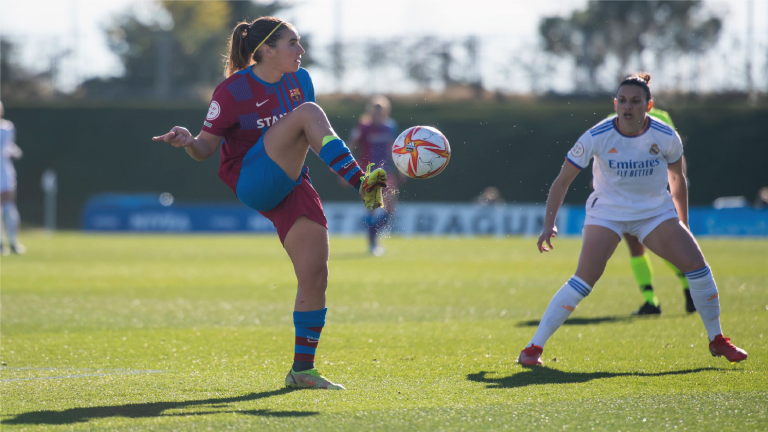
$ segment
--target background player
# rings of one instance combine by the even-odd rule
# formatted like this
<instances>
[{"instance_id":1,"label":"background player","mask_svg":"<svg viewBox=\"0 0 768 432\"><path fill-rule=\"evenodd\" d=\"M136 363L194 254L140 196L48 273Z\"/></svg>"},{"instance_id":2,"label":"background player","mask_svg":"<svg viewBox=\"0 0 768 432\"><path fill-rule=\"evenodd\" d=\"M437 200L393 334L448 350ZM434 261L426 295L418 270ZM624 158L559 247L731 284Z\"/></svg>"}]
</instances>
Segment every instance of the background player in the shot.
<instances>
[{"instance_id":1,"label":"background player","mask_svg":"<svg viewBox=\"0 0 768 432\"><path fill-rule=\"evenodd\" d=\"M339 175L358 190L369 210L382 206L381 187L386 186L386 173L380 169L363 173L347 147L332 129L323 110L315 102L314 88L308 72L300 67L301 55L305 52L293 25L273 17L262 17L250 23L242 22L236 26L230 39L226 78L215 90L202 131L194 138L186 128L176 127L166 134L152 139L184 148L195 160L206 160L221 146L219 176L232 190L241 202L256 210L272 221L293 264L298 284L293 316L295 328L294 362L285 380L287 386L307 388L344 389L321 375L314 367L314 357L326 316L326 291L328 280L329 241L326 218L318 195L312 186L304 160L310 148Z\"/></svg>"},{"instance_id":2,"label":"background player","mask_svg":"<svg viewBox=\"0 0 768 432\"><path fill-rule=\"evenodd\" d=\"M391 152L392 146L398 134L397 123L390 117L391 111L390 101L384 95L376 95L369 100L366 110L351 133L348 141L351 149L357 151L358 159L364 165L374 163L389 173L400 173L395 168L392 161ZM372 255L379 256L384 253L384 248L378 244L378 235L393 219L397 203L397 189L401 180L398 174L388 176L388 196L384 207L371 211L364 221L368 230L369 250Z\"/></svg>"},{"instance_id":3,"label":"background player","mask_svg":"<svg viewBox=\"0 0 768 432\"><path fill-rule=\"evenodd\" d=\"M645 248L636 236L625 233L623 236L631 255L630 260L631 269L645 300L644 304L632 314L639 315L661 314L661 306L653 288L653 268ZM682 286L686 302L686 311L691 313L696 311L690 292L688 281L684 274L668 261L661 259L675 273ZM666 111L653 107L647 114L663 122L676 130L671 117ZM687 176L685 155L680 163L682 163L683 174ZM615 117L615 112L609 118Z\"/></svg>"},{"instance_id":4,"label":"background player","mask_svg":"<svg viewBox=\"0 0 768 432\"><path fill-rule=\"evenodd\" d=\"M697 243L687 227L688 221L687 187L681 164L683 149L679 136L673 129L646 114L653 106L649 85L650 74L640 74L624 79L619 85L614 102L617 117L604 120L583 134L568 154L560 173L551 186L547 202L544 228L537 242L539 252L547 252L552 248L551 239L556 236L555 218L568 189L576 175L593 160L594 190L588 199L581 254L575 274L552 298L530 343L520 354L519 363L526 365L542 365L541 355L546 342L591 291L603 273L607 262L625 233L634 235L651 250L683 271L688 278L692 297L708 334L710 353L715 356L724 355L731 363L747 359L747 352L730 343L721 332L719 295L713 276Z\"/></svg>"},{"instance_id":5,"label":"background player","mask_svg":"<svg viewBox=\"0 0 768 432\"><path fill-rule=\"evenodd\" d=\"M21 254L25 253L25 247L17 241L17 235L20 223L20 216L16 204L16 172L12 160L20 159L23 153L15 141L15 128L12 122L4 119L4 107L0 101L0 200L2 212L2 221L8 240L10 248L6 249L0 236L0 254L6 255L9 251L16 254Z\"/></svg>"}]
</instances>

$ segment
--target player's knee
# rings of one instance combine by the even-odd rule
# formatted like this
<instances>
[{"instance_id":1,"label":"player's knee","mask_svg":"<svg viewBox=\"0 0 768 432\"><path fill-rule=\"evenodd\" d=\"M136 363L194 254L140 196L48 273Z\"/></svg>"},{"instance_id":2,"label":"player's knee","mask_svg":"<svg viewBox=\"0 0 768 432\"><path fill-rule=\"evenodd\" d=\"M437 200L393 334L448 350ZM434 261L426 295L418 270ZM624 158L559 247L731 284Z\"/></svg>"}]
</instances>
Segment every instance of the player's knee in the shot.
<instances>
[{"instance_id":1,"label":"player's knee","mask_svg":"<svg viewBox=\"0 0 768 432\"><path fill-rule=\"evenodd\" d=\"M320 106L313 102L305 102L295 109L293 112L298 113L311 119L318 118L325 118L326 116L323 110Z\"/></svg>"},{"instance_id":2,"label":"player's knee","mask_svg":"<svg viewBox=\"0 0 768 432\"><path fill-rule=\"evenodd\" d=\"M327 264L318 264L304 269L296 273L297 275L299 286L315 291L323 291L327 288L329 272Z\"/></svg>"}]
</instances>

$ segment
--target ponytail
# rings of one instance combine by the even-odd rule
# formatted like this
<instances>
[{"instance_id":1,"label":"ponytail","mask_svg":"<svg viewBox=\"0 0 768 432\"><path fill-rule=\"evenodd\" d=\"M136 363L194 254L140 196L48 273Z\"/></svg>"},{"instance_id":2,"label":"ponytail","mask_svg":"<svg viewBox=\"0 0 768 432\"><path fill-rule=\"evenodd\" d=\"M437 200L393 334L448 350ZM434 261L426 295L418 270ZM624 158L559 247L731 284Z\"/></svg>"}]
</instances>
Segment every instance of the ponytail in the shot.
<instances>
[{"instance_id":1,"label":"ponytail","mask_svg":"<svg viewBox=\"0 0 768 432\"><path fill-rule=\"evenodd\" d=\"M225 66L225 76L228 77L234 73L249 66L252 62L251 54L246 47L246 40L250 24L247 22L239 22L236 26L229 40L228 47L229 54Z\"/></svg>"}]
</instances>

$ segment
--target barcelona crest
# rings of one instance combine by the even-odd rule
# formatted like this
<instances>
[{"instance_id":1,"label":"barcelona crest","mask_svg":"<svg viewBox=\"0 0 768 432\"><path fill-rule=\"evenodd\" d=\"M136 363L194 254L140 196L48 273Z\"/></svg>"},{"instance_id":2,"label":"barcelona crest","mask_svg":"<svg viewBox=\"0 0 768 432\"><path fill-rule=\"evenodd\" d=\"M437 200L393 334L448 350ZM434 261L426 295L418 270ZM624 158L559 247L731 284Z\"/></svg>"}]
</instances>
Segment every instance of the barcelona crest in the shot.
<instances>
[{"instance_id":1,"label":"barcelona crest","mask_svg":"<svg viewBox=\"0 0 768 432\"><path fill-rule=\"evenodd\" d=\"M301 93L300 89L296 88L294 89L289 89L289 93L292 100L297 102L300 101L301 97Z\"/></svg>"},{"instance_id":2,"label":"barcelona crest","mask_svg":"<svg viewBox=\"0 0 768 432\"><path fill-rule=\"evenodd\" d=\"M659 154L660 150L657 144L655 144L655 143L651 145L649 152L651 155L655 155Z\"/></svg>"}]
</instances>

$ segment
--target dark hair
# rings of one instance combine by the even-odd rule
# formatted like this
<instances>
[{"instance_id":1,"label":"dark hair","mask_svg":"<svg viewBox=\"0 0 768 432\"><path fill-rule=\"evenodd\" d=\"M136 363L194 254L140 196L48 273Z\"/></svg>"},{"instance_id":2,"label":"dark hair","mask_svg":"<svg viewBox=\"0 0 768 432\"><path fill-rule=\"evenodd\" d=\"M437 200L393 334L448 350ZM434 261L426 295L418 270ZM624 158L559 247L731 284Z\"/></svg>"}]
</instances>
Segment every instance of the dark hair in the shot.
<instances>
[{"instance_id":1,"label":"dark hair","mask_svg":"<svg viewBox=\"0 0 768 432\"><path fill-rule=\"evenodd\" d=\"M229 40L228 47L228 55L225 66L225 76L228 77L234 73L258 62L261 58L261 53L255 50L262 43L274 48L281 37L283 32L286 27L293 27L290 23L285 22L275 17L270 16L267 16L256 19L250 23L246 21L241 22L236 25Z\"/></svg>"},{"instance_id":2,"label":"dark hair","mask_svg":"<svg viewBox=\"0 0 768 432\"><path fill-rule=\"evenodd\" d=\"M646 95L647 102L652 100L650 87L651 77L650 73L644 72L639 72L624 77L619 85L617 89L617 94L619 89L623 86L628 85L632 85L637 86L643 89Z\"/></svg>"}]
</instances>

